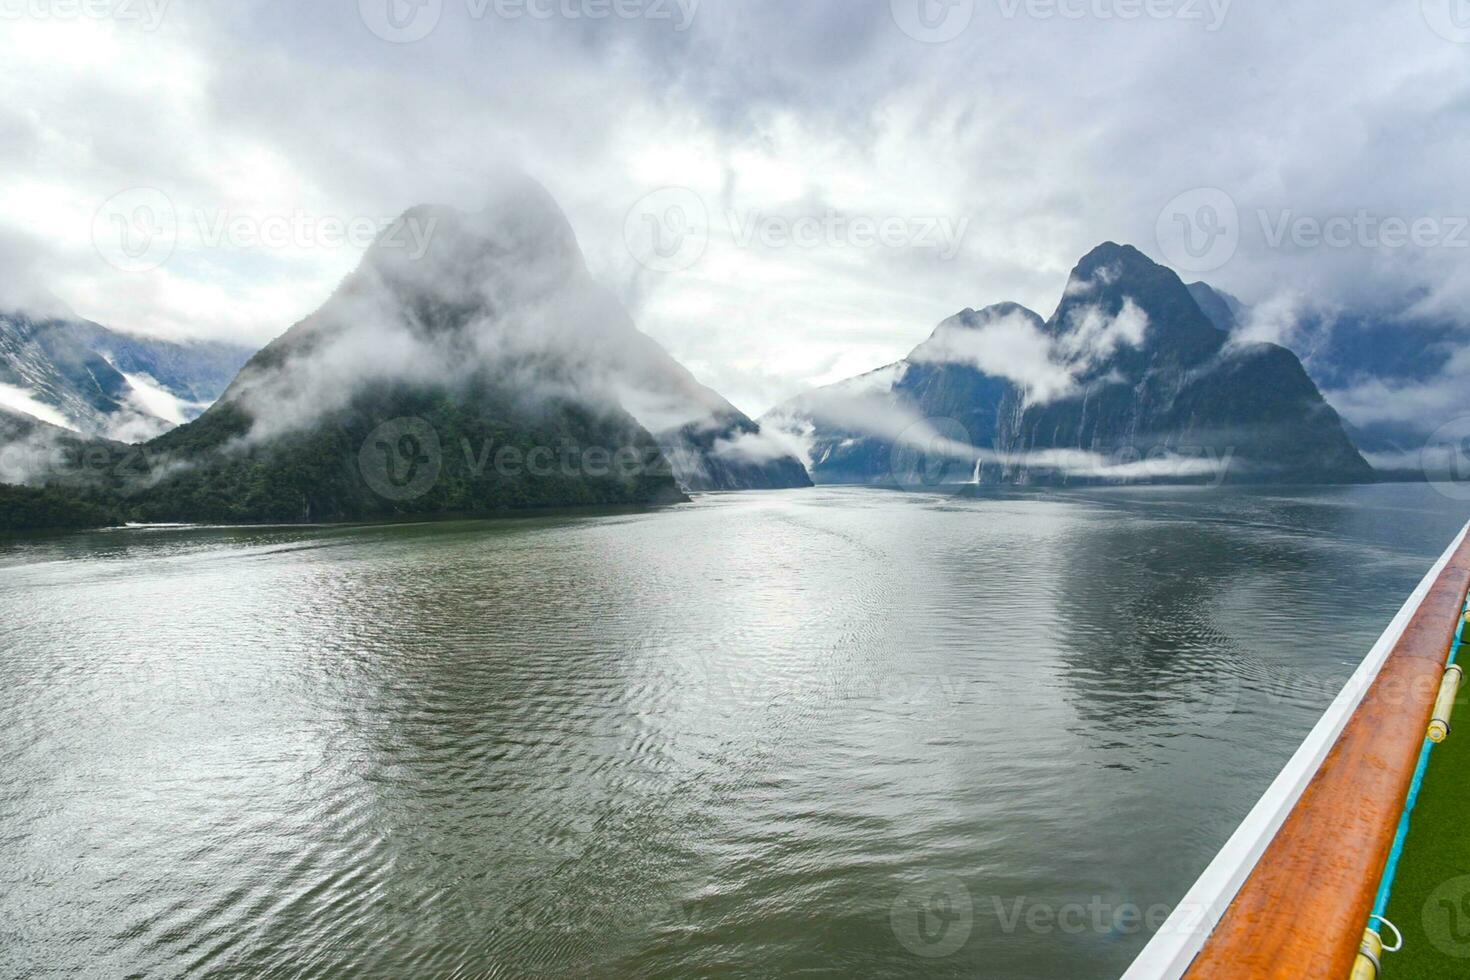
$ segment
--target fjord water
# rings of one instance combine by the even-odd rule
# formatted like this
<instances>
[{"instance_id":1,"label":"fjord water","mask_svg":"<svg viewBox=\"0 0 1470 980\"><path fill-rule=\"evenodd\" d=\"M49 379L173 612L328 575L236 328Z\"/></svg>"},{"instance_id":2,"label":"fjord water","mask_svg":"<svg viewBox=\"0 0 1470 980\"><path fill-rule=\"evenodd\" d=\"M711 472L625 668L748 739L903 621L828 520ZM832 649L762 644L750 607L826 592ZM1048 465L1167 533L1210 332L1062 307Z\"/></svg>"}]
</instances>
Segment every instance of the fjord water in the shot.
<instances>
[{"instance_id":1,"label":"fjord water","mask_svg":"<svg viewBox=\"0 0 1470 980\"><path fill-rule=\"evenodd\" d=\"M1152 489L980 494L837 489L709 496L665 511L398 527L130 530L0 542L0 975L561 976L847 975L1031 978L1116 978L1251 806L1467 515L1426 485L1303 490Z\"/></svg>"}]
</instances>

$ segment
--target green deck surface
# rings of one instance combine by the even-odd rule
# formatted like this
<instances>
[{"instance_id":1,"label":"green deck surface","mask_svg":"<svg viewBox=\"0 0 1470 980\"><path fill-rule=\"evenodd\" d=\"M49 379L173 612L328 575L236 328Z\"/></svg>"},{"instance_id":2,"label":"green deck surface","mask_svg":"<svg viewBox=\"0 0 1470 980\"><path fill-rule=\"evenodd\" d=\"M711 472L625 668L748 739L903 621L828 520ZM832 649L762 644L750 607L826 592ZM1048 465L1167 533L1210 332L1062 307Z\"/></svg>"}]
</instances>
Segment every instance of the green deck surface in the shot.
<instances>
[{"instance_id":1,"label":"green deck surface","mask_svg":"<svg viewBox=\"0 0 1470 980\"><path fill-rule=\"evenodd\" d=\"M1461 686L1448 741L1434 748L1410 826L1410 831L1395 881L1387 918L1404 934L1405 950L1385 956L1383 976L1388 980L1449 980L1470 977L1470 678ZM1461 648L1458 663L1470 670L1470 644ZM1384 928L1385 940L1392 944L1392 931Z\"/></svg>"}]
</instances>

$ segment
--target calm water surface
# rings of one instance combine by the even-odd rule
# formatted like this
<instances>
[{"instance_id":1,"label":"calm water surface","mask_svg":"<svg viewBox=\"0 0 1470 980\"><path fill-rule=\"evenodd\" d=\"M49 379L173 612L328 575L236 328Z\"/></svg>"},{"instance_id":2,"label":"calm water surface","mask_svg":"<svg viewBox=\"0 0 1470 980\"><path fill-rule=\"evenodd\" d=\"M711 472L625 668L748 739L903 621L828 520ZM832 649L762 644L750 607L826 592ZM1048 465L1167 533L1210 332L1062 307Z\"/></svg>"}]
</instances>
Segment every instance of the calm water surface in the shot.
<instances>
[{"instance_id":1,"label":"calm water surface","mask_svg":"<svg viewBox=\"0 0 1470 980\"><path fill-rule=\"evenodd\" d=\"M1468 515L1422 485L1301 491L1132 490L962 496L849 489L713 496L665 512L388 528L132 530L0 543L0 976L919 976L1071 979L1116 977L1147 940L1147 925L1187 890Z\"/></svg>"}]
</instances>

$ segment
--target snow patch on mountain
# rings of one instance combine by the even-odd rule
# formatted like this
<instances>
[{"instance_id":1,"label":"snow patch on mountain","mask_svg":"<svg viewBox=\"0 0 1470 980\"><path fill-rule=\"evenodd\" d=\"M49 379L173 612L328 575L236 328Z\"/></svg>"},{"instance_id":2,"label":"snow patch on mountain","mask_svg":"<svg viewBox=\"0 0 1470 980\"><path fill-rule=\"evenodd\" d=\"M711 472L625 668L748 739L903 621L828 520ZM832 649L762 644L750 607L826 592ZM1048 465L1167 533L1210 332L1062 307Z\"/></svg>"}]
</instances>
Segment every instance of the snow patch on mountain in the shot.
<instances>
[{"instance_id":1,"label":"snow patch on mountain","mask_svg":"<svg viewBox=\"0 0 1470 980\"><path fill-rule=\"evenodd\" d=\"M81 431L64 414L55 408L35 398L34 393L15 386L0 383L0 406L56 426L74 431Z\"/></svg>"}]
</instances>

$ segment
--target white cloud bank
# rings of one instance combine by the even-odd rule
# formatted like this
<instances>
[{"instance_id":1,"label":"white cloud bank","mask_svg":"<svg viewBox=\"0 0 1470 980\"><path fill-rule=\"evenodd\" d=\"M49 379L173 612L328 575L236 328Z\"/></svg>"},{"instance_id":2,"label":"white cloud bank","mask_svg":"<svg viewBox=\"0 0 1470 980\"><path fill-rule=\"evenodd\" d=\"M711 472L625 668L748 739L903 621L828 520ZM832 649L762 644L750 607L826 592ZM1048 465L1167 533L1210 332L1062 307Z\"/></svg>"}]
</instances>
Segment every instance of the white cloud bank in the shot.
<instances>
[{"instance_id":1,"label":"white cloud bank","mask_svg":"<svg viewBox=\"0 0 1470 980\"><path fill-rule=\"evenodd\" d=\"M1006 295L1046 312L1076 258L1102 240L1132 241L1150 253L1161 208L1192 187L1224 188L1241 210L1241 245L1230 262L1206 277L1251 302L1288 288L1344 305L1389 302L1462 316L1470 303L1463 248L1274 248L1261 236L1256 211L1450 218L1470 212L1470 58L1427 26L1416 2L1291 0L1232 5L1217 31L1189 19L1010 18L982 3L967 29L947 44L920 44L897 27L888 2L703 0L684 32L659 19L469 18L464 4L445 3L438 29L413 45L384 42L363 24L358 4L241 0L227 4L168 4L154 31L146 19L18 17L0 30L0 228L29 235L47 252L34 281L93 319L130 331L265 342L323 302L361 253L294 236L277 245L211 240L199 230L224 213L256 226L300 213L323 220L388 219L419 201L474 207L486 164L519 165L545 182L578 227L595 277L617 289L642 327L751 416L823 379L898 360L935 321ZM952 260L933 247L741 246L723 214L969 222ZM709 244L695 264L676 272L654 272L634 262L622 238L630 208L662 186L689 189L709 215ZM109 267L91 240L98 207L120 192L141 186L163 191L176 213L177 241L164 265L140 273ZM1015 351L1027 375L1045 368L1025 346Z\"/></svg>"},{"instance_id":2,"label":"white cloud bank","mask_svg":"<svg viewBox=\"0 0 1470 980\"><path fill-rule=\"evenodd\" d=\"M1044 404L1074 394L1093 377L1098 366L1122 348L1141 346L1149 326L1147 314L1129 297L1116 317L1091 304L1072 308L1065 331L1052 335L1023 311L1016 310L970 322L951 320L940 326L932 338L914 351L910 358L917 363L955 363L967 365L991 376L1008 379L1024 392L1026 405Z\"/></svg>"}]
</instances>

